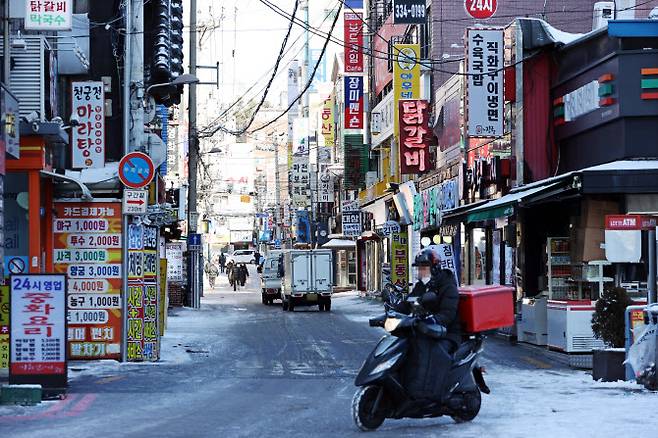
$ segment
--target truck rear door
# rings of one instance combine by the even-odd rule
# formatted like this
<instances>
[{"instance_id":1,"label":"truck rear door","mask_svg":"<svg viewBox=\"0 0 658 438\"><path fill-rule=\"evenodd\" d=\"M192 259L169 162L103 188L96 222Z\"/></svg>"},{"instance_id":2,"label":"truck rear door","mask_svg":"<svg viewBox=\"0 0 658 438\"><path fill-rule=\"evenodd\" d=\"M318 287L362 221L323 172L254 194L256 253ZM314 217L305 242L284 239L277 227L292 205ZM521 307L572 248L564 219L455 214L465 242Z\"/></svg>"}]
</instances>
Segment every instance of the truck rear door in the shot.
<instances>
[{"instance_id":1,"label":"truck rear door","mask_svg":"<svg viewBox=\"0 0 658 438\"><path fill-rule=\"evenodd\" d=\"M333 268L332 253L323 251L318 253L314 251L312 256L313 258L313 286L315 291L320 292L329 292L332 290L333 276Z\"/></svg>"},{"instance_id":2,"label":"truck rear door","mask_svg":"<svg viewBox=\"0 0 658 438\"><path fill-rule=\"evenodd\" d=\"M292 280L291 278L292 290L295 292L307 292L311 287L310 264L309 252L294 252L291 254L292 264Z\"/></svg>"}]
</instances>

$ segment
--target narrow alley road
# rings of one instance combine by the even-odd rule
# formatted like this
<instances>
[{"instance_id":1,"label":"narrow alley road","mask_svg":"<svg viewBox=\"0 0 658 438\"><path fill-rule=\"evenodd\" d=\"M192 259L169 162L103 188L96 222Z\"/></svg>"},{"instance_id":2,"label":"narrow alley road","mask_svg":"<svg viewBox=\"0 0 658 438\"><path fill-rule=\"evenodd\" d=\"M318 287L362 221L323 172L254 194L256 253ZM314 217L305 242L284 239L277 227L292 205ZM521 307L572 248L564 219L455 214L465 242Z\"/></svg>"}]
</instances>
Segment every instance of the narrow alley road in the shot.
<instances>
[{"instance_id":1,"label":"narrow alley road","mask_svg":"<svg viewBox=\"0 0 658 438\"><path fill-rule=\"evenodd\" d=\"M43 403L36 407L0 407L0 429L3 437L120 437L145 436L172 437L359 436L350 417L350 403L354 391L353 378L360 365L382 332L367 326L367 318L380 310L380 305L349 294L335 296L331 314L302 308L292 313L282 311L279 305L261 305L256 273L252 272L247 288L237 292L229 291L224 276L220 276L216 290L206 292L201 310L177 309L170 316L162 350L163 362L154 364L120 364L113 362L75 363L70 366L71 389L65 400ZM376 436L524 437L529 436L615 436L623 422L626 432L647 430L647 421L658 423L655 416L648 416L655 406L655 394L642 393L633 385L606 385L592 382L589 375L567 369L529 350L495 339L488 342L485 363L493 394L484 398L481 414L472 424L455 424L449 419L386 421ZM652 418L641 423L631 422L630 418ZM604 414L607 423L599 421Z\"/></svg>"}]
</instances>

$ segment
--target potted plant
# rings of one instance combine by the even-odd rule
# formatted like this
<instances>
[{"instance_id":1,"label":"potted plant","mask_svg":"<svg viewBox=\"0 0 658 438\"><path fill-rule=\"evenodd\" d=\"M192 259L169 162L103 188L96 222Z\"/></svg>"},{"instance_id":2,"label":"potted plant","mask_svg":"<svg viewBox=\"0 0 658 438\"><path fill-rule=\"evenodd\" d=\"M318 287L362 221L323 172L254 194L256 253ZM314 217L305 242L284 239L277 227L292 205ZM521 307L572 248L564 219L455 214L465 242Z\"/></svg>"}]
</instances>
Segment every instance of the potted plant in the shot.
<instances>
[{"instance_id":1,"label":"potted plant","mask_svg":"<svg viewBox=\"0 0 658 438\"><path fill-rule=\"evenodd\" d=\"M623 363L625 359L625 310L632 302L624 288L618 287L606 288L596 303L595 309L592 319L592 328L595 337L602 340L607 348L593 351L593 376L594 380L610 381L625 380L625 369Z\"/></svg>"}]
</instances>

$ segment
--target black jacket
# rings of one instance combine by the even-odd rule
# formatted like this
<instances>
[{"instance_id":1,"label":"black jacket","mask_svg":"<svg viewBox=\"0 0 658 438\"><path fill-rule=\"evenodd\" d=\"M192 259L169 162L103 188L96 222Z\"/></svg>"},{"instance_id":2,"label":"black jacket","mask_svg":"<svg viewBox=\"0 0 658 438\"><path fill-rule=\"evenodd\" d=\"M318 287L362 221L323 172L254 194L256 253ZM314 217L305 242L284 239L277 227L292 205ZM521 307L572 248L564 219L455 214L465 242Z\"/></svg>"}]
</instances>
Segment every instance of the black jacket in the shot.
<instances>
[{"instance_id":1,"label":"black jacket","mask_svg":"<svg viewBox=\"0 0 658 438\"><path fill-rule=\"evenodd\" d=\"M458 314L459 297L459 293L454 275L450 270L445 269L438 272L438 275L433 275L427 285L420 281L416 283L409 296L415 297L419 297L429 291L437 294L438 298L438 303L435 308L425 309L432 313L437 323L446 327L447 331L447 338L452 340L459 344L461 341L461 325Z\"/></svg>"}]
</instances>

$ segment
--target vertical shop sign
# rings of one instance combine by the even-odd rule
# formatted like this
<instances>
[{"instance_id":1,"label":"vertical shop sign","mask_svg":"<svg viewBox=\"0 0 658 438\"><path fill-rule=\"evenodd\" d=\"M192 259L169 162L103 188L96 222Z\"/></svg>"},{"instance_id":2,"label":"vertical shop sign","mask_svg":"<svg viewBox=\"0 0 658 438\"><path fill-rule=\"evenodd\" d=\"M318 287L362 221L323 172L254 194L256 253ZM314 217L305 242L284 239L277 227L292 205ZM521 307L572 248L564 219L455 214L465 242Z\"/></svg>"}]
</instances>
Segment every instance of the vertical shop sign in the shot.
<instances>
[{"instance_id":1,"label":"vertical shop sign","mask_svg":"<svg viewBox=\"0 0 658 438\"><path fill-rule=\"evenodd\" d=\"M68 274L68 291L67 306L69 322L67 333L70 359L120 359L122 312L120 295L122 282L121 203L114 202L104 203L56 202L53 224L54 244L53 259L55 273Z\"/></svg>"},{"instance_id":2,"label":"vertical shop sign","mask_svg":"<svg viewBox=\"0 0 658 438\"><path fill-rule=\"evenodd\" d=\"M143 352L144 360L151 361L155 361L159 359L159 342L160 340L157 321L158 317L158 301L159 296L158 287L158 276L157 276L159 264L158 255L158 227L145 226L143 234L144 260L144 294L143 301L144 309L143 313L144 317L143 328Z\"/></svg>"},{"instance_id":3,"label":"vertical shop sign","mask_svg":"<svg viewBox=\"0 0 658 438\"><path fill-rule=\"evenodd\" d=\"M26 30L47 31L56 31L71 30L72 26L72 0L25 0L25 17L24 26Z\"/></svg>"},{"instance_id":4,"label":"vertical shop sign","mask_svg":"<svg viewBox=\"0 0 658 438\"><path fill-rule=\"evenodd\" d=\"M399 100L416 99L420 99L420 49L419 44L393 44L393 71L395 108Z\"/></svg>"},{"instance_id":5,"label":"vertical shop sign","mask_svg":"<svg viewBox=\"0 0 658 438\"><path fill-rule=\"evenodd\" d=\"M183 242L172 242L170 243L166 243L167 273L167 280L173 282L181 282L184 280L183 273Z\"/></svg>"},{"instance_id":6,"label":"vertical shop sign","mask_svg":"<svg viewBox=\"0 0 658 438\"><path fill-rule=\"evenodd\" d=\"M10 347L11 355L9 373L9 383L29 383L40 384L45 387L65 387L67 383L66 332L67 319L66 314L66 276L58 274L21 274L10 276L11 300L11 310Z\"/></svg>"},{"instance_id":7,"label":"vertical shop sign","mask_svg":"<svg viewBox=\"0 0 658 438\"><path fill-rule=\"evenodd\" d=\"M408 287L409 277L409 255L408 251L409 247L408 242L408 233L405 231L401 231L391 234L391 280L394 285L400 286L406 289Z\"/></svg>"},{"instance_id":8,"label":"vertical shop sign","mask_svg":"<svg viewBox=\"0 0 658 438\"><path fill-rule=\"evenodd\" d=\"M103 83L99 81L91 81L87 82L72 82L72 114L78 121L78 125L72 128L72 168L102 168L105 164L105 124Z\"/></svg>"},{"instance_id":9,"label":"vertical shop sign","mask_svg":"<svg viewBox=\"0 0 658 438\"><path fill-rule=\"evenodd\" d=\"M324 147L332 147L335 145L334 122L334 98L332 94L324 101L323 108L321 115L321 132L323 136L324 140Z\"/></svg>"},{"instance_id":10,"label":"vertical shop sign","mask_svg":"<svg viewBox=\"0 0 658 438\"><path fill-rule=\"evenodd\" d=\"M363 104L363 77L359 76L344 76L345 104L345 129L363 129L363 113L364 109Z\"/></svg>"},{"instance_id":11,"label":"vertical shop sign","mask_svg":"<svg viewBox=\"0 0 658 438\"><path fill-rule=\"evenodd\" d=\"M328 172L324 172L319 174L318 181L318 186L317 195L318 197L317 202L334 202L334 182L333 175Z\"/></svg>"},{"instance_id":12,"label":"vertical shop sign","mask_svg":"<svg viewBox=\"0 0 658 438\"><path fill-rule=\"evenodd\" d=\"M310 206L310 176L309 155L302 155L300 156L293 156L293 162L290 174L290 179L292 190L292 197L293 205L298 208L305 208Z\"/></svg>"},{"instance_id":13,"label":"vertical shop sign","mask_svg":"<svg viewBox=\"0 0 658 438\"><path fill-rule=\"evenodd\" d=\"M347 73L361 73L364 71L363 54L363 26L362 13L345 12L344 17L344 40L345 44L344 57L344 71Z\"/></svg>"},{"instance_id":14,"label":"vertical shop sign","mask_svg":"<svg viewBox=\"0 0 658 438\"><path fill-rule=\"evenodd\" d=\"M159 335L163 337L166 324L167 308L167 300L168 282L167 278L168 274L168 260L165 258L160 258L160 272L159 279L160 277L159 291L158 310L159 308L158 323Z\"/></svg>"},{"instance_id":15,"label":"vertical shop sign","mask_svg":"<svg viewBox=\"0 0 658 438\"><path fill-rule=\"evenodd\" d=\"M363 134L356 135L344 135L344 155L345 159L344 182L344 188L348 190L358 190L365 186L365 175L368 169L368 151L367 146L363 144Z\"/></svg>"},{"instance_id":16,"label":"vertical shop sign","mask_svg":"<svg viewBox=\"0 0 658 438\"><path fill-rule=\"evenodd\" d=\"M402 174L420 174L426 172L430 167L429 145L431 138L431 132L428 126L429 110L427 101L421 100L404 100L399 102L400 150L400 168Z\"/></svg>"},{"instance_id":17,"label":"vertical shop sign","mask_svg":"<svg viewBox=\"0 0 658 438\"><path fill-rule=\"evenodd\" d=\"M144 341L143 337L144 331L144 295L145 291L144 272L144 238L143 240L144 227L140 224L128 224L128 261L127 265L128 273L127 302L127 331L126 335L127 349L127 361L140 361L144 360Z\"/></svg>"},{"instance_id":18,"label":"vertical shop sign","mask_svg":"<svg viewBox=\"0 0 658 438\"><path fill-rule=\"evenodd\" d=\"M467 105L468 135L475 137L498 137L504 135L504 89L503 85L504 51L504 31L500 29L478 29L468 28L467 33L467 70L469 74L467 80L468 103Z\"/></svg>"},{"instance_id":19,"label":"vertical shop sign","mask_svg":"<svg viewBox=\"0 0 658 438\"><path fill-rule=\"evenodd\" d=\"M0 286L0 370L8 368L9 364L9 286Z\"/></svg>"},{"instance_id":20,"label":"vertical shop sign","mask_svg":"<svg viewBox=\"0 0 658 438\"><path fill-rule=\"evenodd\" d=\"M342 228L344 236L360 236L362 232L360 208L358 201L342 201L341 209L342 223Z\"/></svg>"}]
</instances>

